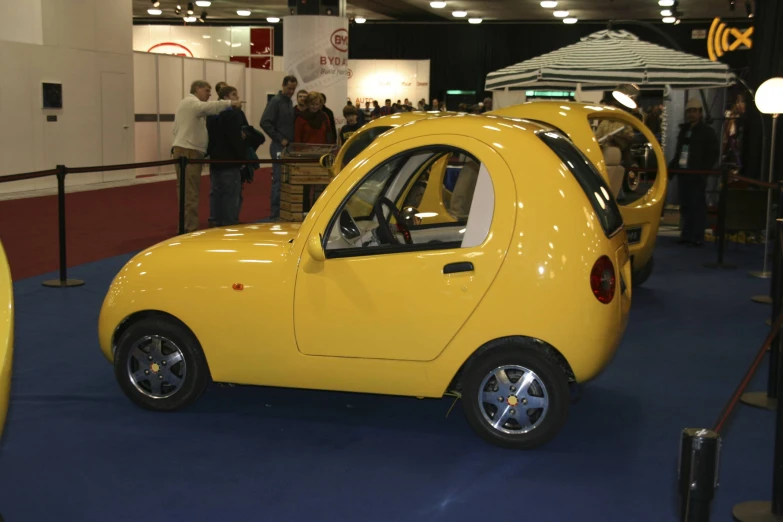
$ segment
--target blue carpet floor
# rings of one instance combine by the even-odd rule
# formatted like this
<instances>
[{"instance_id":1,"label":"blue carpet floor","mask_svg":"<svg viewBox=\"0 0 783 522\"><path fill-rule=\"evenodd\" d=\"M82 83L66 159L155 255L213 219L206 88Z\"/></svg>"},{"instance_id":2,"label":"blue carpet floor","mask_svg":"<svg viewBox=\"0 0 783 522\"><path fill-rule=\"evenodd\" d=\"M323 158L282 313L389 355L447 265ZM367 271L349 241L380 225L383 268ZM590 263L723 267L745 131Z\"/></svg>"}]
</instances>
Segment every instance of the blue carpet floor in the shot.
<instances>
[{"instance_id":1,"label":"blue carpet floor","mask_svg":"<svg viewBox=\"0 0 783 522\"><path fill-rule=\"evenodd\" d=\"M715 259L712 245L700 251L674 246L669 238L660 238L655 273L644 288L635 291L630 325L619 353L608 371L586 387L562 434L547 447L528 453L491 448L470 431L459 405L447 416L451 400L429 400L262 388L215 386L189 411L160 415L136 408L118 391L110 367L99 353L96 338L97 314L109 282L128 256L77 267L68 275L86 280L87 286L65 290L43 288L39 282L54 275L17 282L17 336L11 408L0 450L0 510L8 522L229 520L234 521L475 521L505 516L532 521L678 521L675 485L679 434L683 427L711 427L765 337L770 307L753 303L749 297L767 292L769 281L750 278L746 272L762 268L759 247L731 246L727 258L741 267L733 272L702 269L701 262ZM725 434L720 486L714 505L713 521L730 521L732 506L742 501L770 499L774 413L740 406ZM764 390L768 370L762 365L751 389Z\"/></svg>"}]
</instances>

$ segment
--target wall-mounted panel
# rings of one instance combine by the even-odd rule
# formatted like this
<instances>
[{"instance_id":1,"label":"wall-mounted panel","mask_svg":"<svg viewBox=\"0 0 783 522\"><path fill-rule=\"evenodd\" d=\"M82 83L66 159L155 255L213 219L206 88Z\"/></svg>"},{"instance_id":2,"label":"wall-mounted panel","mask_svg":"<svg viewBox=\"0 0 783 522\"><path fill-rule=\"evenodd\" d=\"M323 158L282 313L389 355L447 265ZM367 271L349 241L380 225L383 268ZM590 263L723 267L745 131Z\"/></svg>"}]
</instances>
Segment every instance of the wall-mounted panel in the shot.
<instances>
[{"instance_id":1,"label":"wall-mounted panel","mask_svg":"<svg viewBox=\"0 0 783 522\"><path fill-rule=\"evenodd\" d=\"M204 61L202 60L186 58L182 58L184 69L184 83L183 85L186 93L189 93L190 87L193 81L205 79L205 70ZM213 99L217 99L217 94L214 90L214 83L213 86Z\"/></svg>"},{"instance_id":2,"label":"wall-mounted panel","mask_svg":"<svg viewBox=\"0 0 783 522\"><path fill-rule=\"evenodd\" d=\"M158 85L159 109L161 114L174 114L184 95L183 80L183 62L181 58L172 56L158 55Z\"/></svg>"}]
</instances>

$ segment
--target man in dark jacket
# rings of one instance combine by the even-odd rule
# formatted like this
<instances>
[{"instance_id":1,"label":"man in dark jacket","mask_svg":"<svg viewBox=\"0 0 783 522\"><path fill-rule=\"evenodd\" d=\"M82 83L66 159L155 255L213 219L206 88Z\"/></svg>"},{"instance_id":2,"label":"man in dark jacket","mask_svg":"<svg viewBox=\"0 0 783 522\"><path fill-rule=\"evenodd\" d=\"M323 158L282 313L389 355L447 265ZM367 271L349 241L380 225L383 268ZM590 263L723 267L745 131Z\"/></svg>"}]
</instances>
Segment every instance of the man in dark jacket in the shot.
<instances>
[{"instance_id":1,"label":"man in dark jacket","mask_svg":"<svg viewBox=\"0 0 783 522\"><path fill-rule=\"evenodd\" d=\"M212 187L211 196L211 202L214 207L215 226L228 226L237 224L239 220L239 215L241 192L241 181L240 164L210 164L210 179ZM208 122L209 140L209 155L212 160L239 160L246 159L247 147L243 135L242 126L246 119L241 109L230 109L216 116L211 116ZM234 101L239 101L237 89L226 85L219 93L219 98Z\"/></svg>"},{"instance_id":2,"label":"man in dark jacket","mask_svg":"<svg viewBox=\"0 0 783 522\"><path fill-rule=\"evenodd\" d=\"M688 100L686 107L686 122L680 126L675 156L669 165L669 169L702 170L711 170L716 168L719 162L720 146L715 131L703 121L703 109L698 97L694 97ZM694 246L702 246L707 222L706 188L707 184L707 176L694 174L677 174L680 203L681 229L679 243Z\"/></svg>"},{"instance_id":3,"label":"man in dark jacket","mask_svg":"<svg viewBox=\"0 0 783 522\"><path fill-rule=\"evenodd\" d=\"M292 98L296 89L298 82L295 76L287 76L283 79L281 91L270 100L265 109L261 119L260 125L264 132L271 138L270 153L272 159L276 159L281 155L283 150L294 138L295 113ZM270 221L278 221L280 214L280 193L281 187L282 165L273 163L273 173L271 197L271 210Z\"/></svg>"}]
</instances>

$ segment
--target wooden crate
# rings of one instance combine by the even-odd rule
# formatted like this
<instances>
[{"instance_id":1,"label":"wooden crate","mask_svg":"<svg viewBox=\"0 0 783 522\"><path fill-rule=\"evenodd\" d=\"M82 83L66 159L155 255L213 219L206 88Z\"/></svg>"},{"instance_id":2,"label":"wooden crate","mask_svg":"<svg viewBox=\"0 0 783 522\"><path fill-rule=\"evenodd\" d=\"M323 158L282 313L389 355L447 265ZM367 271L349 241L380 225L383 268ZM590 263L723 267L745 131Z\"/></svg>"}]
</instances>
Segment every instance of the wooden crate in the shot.
<instances>
[{"instance_id":1,"label":"wooden crate","mask_svg":"<svg viewBox=\"0 0 783 522\"><path fill-rule=\"evenodd\" d=\"M281 183L281 193L286 194L303 194L304 190L304 185L293 185L286 183Z\"/></svg>"},{"instance_id":2,"label":"wooden crate","mask_svg":"<svg viewBox=\"0 0 783 522\"><path fill-rule=\"evenodd\" d=\"M280 216L281 221L297 222L302 222L306 215L306 213L300 212L292 212L283 210L281 205Z\"/></svg>"},{"instance_id":3,"label":"wooden crate","mask_svg":"<svg viewBox=\"0 0 783 522\"><path fill-rule=\"evenodd\" d=\"M303 212L303 203L297 203L289 202L281 200L280 207L281 211L283 210L294 213L299 213Z\"/></svg>"},{"instance_id":4,"label":"wooden crate","mask_svg":"<svg viewBox=\"0 0 783 522\"><path fill-rule=\"evenodd\" d=\"M289 193L281 191L281 201L285 202L294 203L303 203L304 199L304 194L300 193ZM302 187L304 186L299 186Z\"/></svg>"}]
</instances>

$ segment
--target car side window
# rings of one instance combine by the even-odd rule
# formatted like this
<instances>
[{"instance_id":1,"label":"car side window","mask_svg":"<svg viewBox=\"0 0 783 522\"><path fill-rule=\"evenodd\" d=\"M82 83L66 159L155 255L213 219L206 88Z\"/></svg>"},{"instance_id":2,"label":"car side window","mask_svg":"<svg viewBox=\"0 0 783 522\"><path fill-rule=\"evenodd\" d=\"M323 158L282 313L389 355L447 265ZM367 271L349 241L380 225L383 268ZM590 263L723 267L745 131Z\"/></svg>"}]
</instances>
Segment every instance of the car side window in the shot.
<instances>
[{"instance_id":1,"label":"car side window","mask_svg":"<svg viewBox=\"0 0 783 522\"><path fill-rule=\"evenodd\" d=\"M406 151L389 159L376 167L352 190L331 220L327 230L325 249L327 257L345 257L384 253L452 248L467 248L479 246L487 237L494 212L495 201L493 184L487 168L475 157L465 151L441 146ZM421 196L433 189L442 197L441 209L418 207L427 200ZM428 222L432 215L441 216L436 222ZM445 165L447 170L446 177L440 171Z\"/></svg>"}]
</instances>

